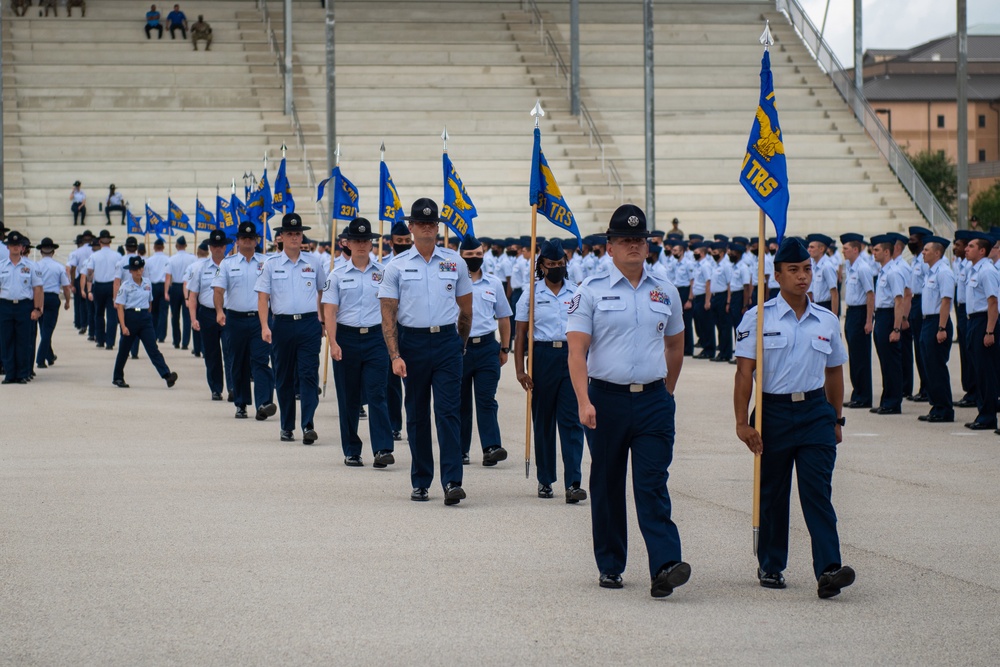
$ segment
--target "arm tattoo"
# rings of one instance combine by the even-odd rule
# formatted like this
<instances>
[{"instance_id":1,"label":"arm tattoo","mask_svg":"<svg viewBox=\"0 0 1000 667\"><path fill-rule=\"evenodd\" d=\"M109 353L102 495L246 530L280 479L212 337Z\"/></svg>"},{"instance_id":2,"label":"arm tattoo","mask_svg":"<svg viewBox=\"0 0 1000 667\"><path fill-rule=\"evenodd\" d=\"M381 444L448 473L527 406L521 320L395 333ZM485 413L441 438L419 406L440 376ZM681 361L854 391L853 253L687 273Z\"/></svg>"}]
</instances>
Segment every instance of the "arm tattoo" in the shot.
<instances>
[{"instance_id":1,"label":"arm tattoo","mask_svg":"<svg viewBox=\"0 0 1000 667\"><path fill-rule=\"evenodd\" d=\"M468 338L471 332L472 314L461 310L460 312L457 324L457 328L459 335L462 340L464 345Z\"/></svg>"},{"instance_id":2,"label":"arm tattoo","mask_svg":"<svg viewBox=\"0 0 1000 667\"><path fill-rule=\"evenodd\" d=\"M397 324L398 299L391 299L385 298L380 300L380 306L382 318L382 324L383 334L389 355L391 359L399 355Z\"/></svg>"}]
</instances>

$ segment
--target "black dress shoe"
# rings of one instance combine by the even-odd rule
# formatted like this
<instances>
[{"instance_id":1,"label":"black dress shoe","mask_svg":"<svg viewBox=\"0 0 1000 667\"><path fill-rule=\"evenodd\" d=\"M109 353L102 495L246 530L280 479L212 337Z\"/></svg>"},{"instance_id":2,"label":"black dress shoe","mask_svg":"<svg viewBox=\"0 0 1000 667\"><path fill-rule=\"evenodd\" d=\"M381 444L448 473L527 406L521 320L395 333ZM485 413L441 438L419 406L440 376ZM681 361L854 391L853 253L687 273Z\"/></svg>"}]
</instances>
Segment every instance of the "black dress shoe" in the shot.
<instances>
[{"instance_id":1,"label":"black dress shoe","mask_svg":"<svg viewBox=\"0 0 1000 667\"><path fill-rule=\"evenodd\" d=\"M295 442L295 434L290 431L281 431L281 442Z\"/></svg>"},{"instance_id":2,"label":"black dress shoe","mask_svg":"<svg viewBox=\"0 0 1000 667\"><path fill-rule=\"evenodd\" d=\"M235 419L247 419L248 417L247 411L246 407L238 407L235 414Z\"/></svg>"},{"instance_id":3,"label":"black dress shoe","mask_svg":"<svg viewBox=\"0 0 1000 667\"><path fill-rule=\"evenodd\" d=\"M88 336L87 339L88 341L93 342L96 340L95 336Z\"/></svg>"},{"instance_id":4,"label":"black dress shoe","mask_svg":"<svg viewBox=\"0 0 1000 667\"><path fill-rule=\"evenodd\" d=\"M977 407L976 399L972 398L964 398L959 401L954 403L954 407L965 408L972 408Z\"/></svg>"},{"instance_id":5,"label":"black dress shoe","mask_svg":"<svg viewBox=\"0 0 1000 667\"><path fill-rule=\"evenodd\" d=\"M588 496L586 491L580 488L580 483L572 483L566 490L565 495L567 504L575 504L583 500L586 500Z\"/></svg>"},{"instance_id":6,"label":"black dress shoe","mask_svg":"<svg viewBox=\"0 0 1000 667\"><path fill-rule=\"evenodd\" d=\"M364 465L362 460L360 456L355 455L351 456L345 457L344 462L346 466L351 467L363 467Z\"/></svg>"},{"instance_id":7,"label":"black dress shoe","mask_svg":"<svg viewBox=\"0 0 1000 667\"><path fill-rule=\"evenodd\" d=\"M221 393L217 392L212 392L211 396L211 400L214 401L222 401L222 397Z\"/></svg>"},{"instance_id":8,"label":"black dress shoe","mask_svg":"<svg viewBox=\"0 0 1000 667\"><path fill-rule=\"evenodd\" d=\"M232 392L231 391L227 393L227 402L229 402L233 403L234 401L234 396Z\"/></svg>"},{"instance_id":9,"label":"black dress shoe","mask_svg":"<svg viewBox=\"0 0 1000 667\"><path fill-rule=\"evenodd\" d=\"M448 506L458 504L461 500L466 498L466 493L460 485L450 482L445 486L444 495L444 504Z\"/></svg>"},{"instance_id":10,"label":"black dress shoe","mask_svg":"<svg viewBox=\"0 0 1000 667\"><path fill-rule=\"evenodd\" d=\"M462 464L465 465L470 465L471 461L470 456L467 454L463 454L462 459Z\"/></svg>"},{"instance_id":11,"label":"black dress shoe","mask_svg":"<svg viewBox=\"0 0 1000 667\"><path fill-rule=\"evenodd\" d=\"M871 408L872 406L871 402L853 401L849 401L851 402L844 403L844 407L850 409L867 408Z\"/></svg>"},{"instance_id":12,"label":"black dress shoe","mask_svg":"<svg viewBox=\"0 0 1000 667\"><path fill-rule=\"evenodd\" d=\"M115 349L116 348L112 345L107 345L106 348L106 350L110 351L114 351Z\"/></svg>"},{"instance_id":13,"label":"black dress shoe","mask_svg":"<svg viewBox=\"0 0 1000 667\"><path fill-rule=\"evenodd\" d=\"M169 389L174 386L177 380L178 376L176 372L171 372L166 376L164 378Z\"/></svg>"},{"instance_id":14,"label":"black dress shoe","mask_svg":"<svg viewBox=\"0 0 1000 667\"><path fill-rule=\"evenodd\" d=\"M538 498L544 498L548 499L554 497L553 491L551 485L538 484Z\"/></svg>"},{"instance_id":15,"label":"black dress shoe","mask_svg":"<svg viewBox=\"0 0 1000 667\"><path fill-rule=\"evenodd\" d=\"M98 348L102 348L106 347L106 345L102 343L97 343L96 346Z\"/></svg>"},{"instance_id":16,"label":"black dress shoe","mask_svg":"<svg viewBox=\"0 0 1000 667\"><path fill-rule=\"evenodd\" d=\"M367 412L366 412L364 407L362 406L359 411L359 419L364 420L368 418Z\"/></svg>"},{"instance_id":17,"label":"black dress shoe","mask_svg":"<svg viewBox=\"0 0 1000 667\"><path fill-rule=\"evenodd\" d=\"M901 408L874 407L870 409L871 413L879 415L894 415L901 414Z\"/></svg>"},{"instance_id":18,"label":"black dress shoe","mask_svg":"<svg viewBox=\"0 0 1000 667\"><path fill-rule=\"evenodd\" d=\"M997 424L995 423L992 424L975 421L974 422L966 423L965 427L971 430L993 430L997 428Z\"/></svg>"},{"instance_id":19,"label":"black dress shoe","mask_svg":"<svg viewBox=\"0 0 1000 667\"><path fill-rule=\"evenodd\" d=\"M417 501L422 502L429 500L428 488L416 487L412 489L410 499L413 501Z\"/></svg>"},{"instance_id":20,"label":"black dress shoe","mask_svg":"<svg viewBox=\"0 0 1000 667\"><path fill-rule=\"evenodd\" d=\"M119 388L129 388L129 385L122 379L115 379L117 380L113 380L113 385Z\"/></svg>"},{"instance_id":21,"label":"black dress shoe","mask_svg":"<svg viewBox=\"0 0 1000 667\"><path fill-rule=\"evenodd\" d=\"M703 352L693 356L694 359L710 359L714 357L710 354Z\"/></svg>"},{"instance_id":22,"label":"black dress shoe","mask_svg":"<svg viewBox=\"0 0 1000 667\"><path fill-rule=\"evenodd\" d=\"M501 446L495 445L485 449L483 453L483 466L490 467L497 465L497 463L507 459L508 455L507 451Z\"/></svg>"},{"instance_id":23,"label":"black dress shoe","mask_svg":"<svg viewBox=\"0 0 1000 667\"><path fill-rule=\"evenodd\" d=\"M690 577L691 571L690 565L684 562L677 562L662 569L652 581L651 588L651 596L655 598L661 598L669 596L675 588L687 583Z\"/></svg>"},{"instance_id":24,"label":"black dress shoe","mask_svg":"<svg viewBox=\"0 0 1000 667\"><path fill-rule=\"evenodd\" d=\"M180 349L180 345L178 343L174 343L173 346L176 349Z\"/></svg>"},{"instance_id":25,"label":"black dress shoe","mask_svg":"<svg viewBox=\"0 0 1000 667\"><path fill-rule=\"evenodd\" d=\"M186 345L184 345L179 349L186 350L184 351L188 350L188 346Z\"/></svg>"},{"instance_id":26,"label":"black dress shoe","mask_svg":"<svg viewBox=\"0 0 1000 667\"><path fill-rule=\"evenodd\" d=\"M783 589L787 587L783 576L781 573L766 573L758 567L757 574L759 581L761 587L773 589Z\"/></svg>"},{"instance_id":27,"label":"black dress shoe","mask_svg":"<svg viewBox=\"0 0 1000 667\"><path fill-rule=\"evenodd\" d=\"M50 366L54 365L58 358L57 355L53 354L52 358L48 361L49 366Z\"/></svg>"},{"instance_id":28,"label":"black dress shoe","mask_svg":"<svg viewBox=\"0 0 1000 667\"><path fill-rule=\"evenodd\" d=\"M623 584L621 574L601 574L599 580L599 585L601 588L614 589L623 589Z\"/></svg>"},{"instance_id":29,"label":"black dress shoe","mask_svg":"<svg viewBox=\"0 0 1000 667\"><path fill-rule=\"evenodd\" d=\"M131 355L131 358L134 359L139 359L138 354L134 355Z\"/></svg>"},{"instance_id":30,"label":"black dress shoe","mask_svg":"<svg viewBox=\"0 0 1000 667\"><path fill-rule=\"evenodd\" d=\"M201 358L202 356L201 352L192 352L193 356L194 356L197 358Z\"/></svg>"},{"instance_id":31,"label":"black dress shoe","mask_svg":"<svg viewBox=\"0 0 1000 667\"><path fill-rule=\"evenodd\" d=\"M818 594L819 598L824 599L830 598L839 594L841 590L853 584L856 577L855 571L850 566L843 566L839 568L825 572L821 575L818 581Z\"/></svg>"},{"instance_id":32,"label":"black dress shoe","mask_svg":"<svg viewBox=\"0 0 1000 667\"><path fill-rule=\"evenodd\" d=\"M402 440L401 433L400 431L394 431L393 430L392 435L393 440L397 442Z\"/></svg>"},{"instance_id":33,"label":"black dress shoe","mask_svg":"<svg viewBox=\"0 0 1000 667\"><path fill-rule=\"evenodd\" d=\"M303 437L302 441L304 445L310 445L314 444L318 440L318 436L315 430L311 427L307 427L303 433ZM360 463L360 457L359 460Z\"/></svg>"},{"instance_id":34,"label":"black dress shoe","mask_svg":"<svg viewBox=\"0 0 1000 667\"><path fill-rule=\"evenodd\" d=\"M912 396L907 399L913 402L922 403L929 402L928 396L924 393L919 393Z\"/></svg>"},{"instance_id":35,"label":"black dress shoe","mask_svg":"<svg viewBox=\"0 0 1000 667\"><path fill-rule=\"evenodd\" d=\"M277 408L275 404L271 403L268 403L261 406L257 409L255 419L258 421L265 421L267 418L276 414Z\"/></svg>"},{"instance_id":36,"label":"black dress shoe","mask_svg":"<svg viewBox=\"0 0 1000 667\"><path fill-rule=\"evenodd\" d=\"M925 421L931 423L949 423L954 422L954 416L938 415L927 415Z\"/></svg>"},{"instance_id":37,"label":"black dress shoe","mask_svg":"<svg viewBox=\"0 0 1000 667\"><path fill-rule=\"evenodd\" d=\"M387 466L395 463L393 452L390 450L380 450L374 454L373 468L386 468Z\"/></svg>"}]
</instances>

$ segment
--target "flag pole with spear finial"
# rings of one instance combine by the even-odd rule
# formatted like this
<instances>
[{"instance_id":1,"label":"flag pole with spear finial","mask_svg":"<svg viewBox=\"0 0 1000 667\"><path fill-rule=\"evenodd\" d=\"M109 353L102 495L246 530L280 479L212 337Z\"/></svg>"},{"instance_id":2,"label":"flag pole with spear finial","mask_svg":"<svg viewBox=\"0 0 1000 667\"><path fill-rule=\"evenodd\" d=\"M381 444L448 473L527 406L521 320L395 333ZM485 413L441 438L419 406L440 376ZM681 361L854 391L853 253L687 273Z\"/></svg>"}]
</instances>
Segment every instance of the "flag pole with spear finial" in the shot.
<instances>
[{"instance_id":1,"label":"flag pole with spear finial","mask_svg":"<svg viewBox=\"0 0 1000 667\"><path fill-rule=\"evenodd\" d=\"M443 142L443 153L447 154L448 150L447 148L447 144L449 136L448 134L447 127L445 126L442 133L441 137ZM449 228L447 224L446 224L443 232L444 244L447 248L449 236ZM444 185L447 187L447 184Z\"/></svg>"},{"instance_id":2,"label":"flag pole with spear finial","mask_svg":"<svg viewBox=\"0 0 1000 667\"><path fill-rule=\"evenodd\" d=\"M384 223L382 212L380 210L379 219L379 229L378 250L377 254L379 263L381 262L383 257L383 245ZM385 148L384 139L380 146L380 162L384 163Z\"/></svg>"},{"instance_id":3,"label":"flag pole with spear finial","mask_svg":"<svg viewBox=\"0 0 1000 667\"><path fill-rule=\"evenodd\" d=\"M762 437L763 370L764 366L763 341L764 318L761 310L765 300L766 288L764 270L766 241L765 212L763 208L759 208L758 225L758 276L757 299L758 315L756 323L756 378L754 390L754 427ZM760 526L761 468L761 454L754 455L752 510L753 551L755 557L758 553ZM769 27L769 21L766 21L764 31L759 39L766 52L774 42Z\"/></svg>"},{"instance_id":4,"label":"flag pole with spear finial","mask_svg":"<svg viewBox=\"0 0 1000 667\"><path fill-rule=\"evenodd\" d=\"M324 340L322 356L323 360L323 374L322 393L325 398L327 388L330 359L329 349L330 341L324 326ZM331 217L329 222L331 231L331 239L337 244L337 238L334 220L331 207ZM329 264L327 272L328 276L331 275L334 269L334 246L331 246ZM340 142L338 143L335 152L335 168L339 167L341 152Z\"/></svg>"},{"instance_id":5,"label":"flag pole with spear finial","mask_svg":"<svg viewBox=\"0 0 1000 667\"><path fill-rule=\"evenodd\" d=\"M527 346L527 356L526 369L528 377L531 378L533 373L533 353L534 343L533 338L536 272L532 264L535 260L536 250L537 212L538 202L533 200L531 211L531 233L529 271ZM530 469L531 445L531 432L532 418L531 409L533 386L529 385L526 396L525 452L525 477L529 479ZM545 113L540 104L540 98L529 114L534 118L534 127L538 128L540 119Z\"/></svg>"}]
</instances>

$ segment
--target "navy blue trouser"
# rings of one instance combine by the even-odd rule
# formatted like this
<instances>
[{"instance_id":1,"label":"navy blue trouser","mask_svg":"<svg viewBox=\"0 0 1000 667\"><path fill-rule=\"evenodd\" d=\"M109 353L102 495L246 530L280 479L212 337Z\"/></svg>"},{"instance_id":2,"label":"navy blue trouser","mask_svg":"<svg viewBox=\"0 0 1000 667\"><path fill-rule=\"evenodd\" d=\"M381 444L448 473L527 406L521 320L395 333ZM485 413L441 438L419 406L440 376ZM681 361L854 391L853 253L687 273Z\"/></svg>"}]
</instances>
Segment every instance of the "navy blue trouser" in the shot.
<instances>
[{"instance_id":1,"label":"navy blue trouser","mask_svg":"<svg viewBox=\"0 0 1000 667\"><path fill-rule=\"evenodd\" d=\"M719 357L723 359L731 359L733 355L733 334L726 303L728 296L727 292L720 292L711 294L710 301L711 309L710 322L713 328L712 335Z\"/></svg>"},{"instance_id":2,"label":"navy blue trouser","mask_svg":"<svg viewBox=\"0 0 1000 667\"><path fill-rule=\"evenodd\" d=\"M667 563L681 560L681 545L678 530L671 518L671 503L667 487L668 469L672 459L675 430L674 425L675 401L663 386L638 393L630 393L627 385L623 391L600 388L590 384L589 397L596 410L597 429L585 429L592 458L590 486L594 549L598 569L603 574L621 574L625 569L627 557L626 475L631 452L633 490L639 526L647 549L650 575L654 578Z\"/></svg>"},{"instance_id":3,"label":"navy blue trouser","mask_svg":"<svg viewBox=\"0 0 1000 667\"><path fill-rule=\"evenodd\" d=\"M694 345L693 316L693 309L683 309L684 333L684 353L687 357L693 355ZM690 285L677 286L680 298L680 307L683 308L689 297L690 293Z\"/></svg>"},{"instance_id":4,"label":"navy blue trouser","mask_svg":"<svg viewBox=\"0 0 1000 667\"><path fill-rule=\"evenodd\" d=\"M234 396L234 404L238 407L254 406L258 408L273 401L274 385L274 378L270 363L270 346L262 340L260 321L256 313L249 315L226 311L227 317L224 330L228 345L232 375L232 388ZM253 381L253 392L251 395L251 377Z\"/></svg>"},{"instance_id":5,"label":"navy blue trouser","mask_svg":"<svg viewBox=\"0 0 1000 667\"><path fill-rule=\"evenodd\" d=\"M88 299L85 304L86 310L87 311L86 315L88 331L88 339L96 339L97 324L96 313L96 309L94 301Z\"/></svg>"},{"instance_id":6,"label":"navy blue trouser","mask_svg":"<svg viewBox=\"0 0 1000 667\"><path fill-rule=\"evenodd\" d=\"M125 327L129 329L129 337L121 333L112 380L124 380L124 371L134 340L140 340L150 360L161 378L166 377L170 372L162 354L158 348L152 319L148 310L144 309L139 311L127 309L124 312Z\"/></svg>"},{"instance_id":7,"label":"navy blue trouser","mask_svg":"<svg viewBox=\"0 0 1000 667\"><path fill-rule=\"evenodd\" d=\"M900 340L894 343L888 340L894 325L894 308L888 307L876 309L874 314L873 331L875 345L878 355L883 387L879 407L894 409L901 407L903 393L902 348Z\"/></svg>"},{"instance_id":8,"label":"navy blue trouser","mask_svg":"<svg viewBox=\"0 0 1000 667\"><path fill-rule=\"evenodd\" d=\"M473 427L473 405L475 409L479 436L482 449L502 445L500 429L498 423L498 404L496 400L496 394L501 372L499 357L500 345L493 334L489 334L482 342L475 344L469 341L463 360L463 370L461 384L460 413L461 424L460 433L463 455L468 455L471 447Z\"/></svg>"},{"instance_id":9,"label":"navy blue trouser","mask_svg":"<svg viewBox=\"0 0 1000 667\"><path fill-rule=\"evenodd\" d=\"M744 295L742 289L731 292L731 300L728 317L731 330L730 336L734 336L736 330L743 318L743 307Z\"/></svg>"},{"instance_id":10,"label":"navy blue trouser","mask_svg":"<svg viewBox=\"0 0 1000 667\"><path fill-rule=\"evenodd\" d=\"M953 326L949 317L946 324L946 339L944 343L938 343L936 338L939 324L939 315L934 315L923 318L920 339L922 350L921 358L927 382L926 386L931 409L929 414L953 419L954 415L950 375L948 367L953 335Z\"/></svg>"},{"instance_id":11,"label":"navy blue trouser","mask_svg":"<svg viewBox=\"0 0 1000 667\"><path fill-rule=\"evenodd\" d=\"M852 390L849 401L871 404L873 396L871 354L872 334L864 331L865 324L867 317L867 306L847 306L844 329L849 358L849 371Z\"/></svg>"},{"instance_id":12,"label":"navy blue trouser","mask_svg":"<svg viewBox=\"0 0 1000 667\"><path fill-rule=\"evenodd\" d=\"M394 451L394 444L386 399L386 374L389 363L388 353L380 326L370 327L364 335L355 329L339 325L337 329L336 340L342 351L342 360L333 362L334 378L337 394L341 443L345 457L361 456L363 443L358 433L360 410L364 396L367 400L369 433L373 453L385 450Z\"/></svg>"},{"instance_id":13,"label":"navy blue trouser","mask_svg":"<svg viewBox=\"0 0 1000 667\"><path fill-rule=\"evenodd\" d=\"M402 379L394 374L390 362L387 373L387 389L386 393L390 423L391 428L393 432L401 432L403 423L402 413L403 399L403 388Z\"/></svg>"},{"instance_id":14,"label":"navy blue trouser","mask_svg":"<svg viewBox=\"0 0 1000 667\"><path fill-rule=\"evenodd\" d=\"M74 321L74 327L79 330L88 327L87 303L86 299L82 296L79 286L78 278L73 285Z\"/></svg>"},{"instance_id":15,"label":"navy blue trouser","mask_svg":"<svg viewBox=\"0 0 1000 667\"><path fill-rule=\"evenodd\" d=\"M109 348L113 348L115 343L115 331L117 327L117 314L114 307L113 292L113 282L95 282L91 285L94 299L95 321L95 333L97 345L105 345Z\"/></svg>"},{"instance_id":16,"label":"navy blue trouser","mask_svg":"<svg viewBox=\"0 0 1000 667\"><path fill-rule=\"evenodd\" d=\"M153 299L150 307L150 311L154 325L154 329L158 342L164 342L166 337L167 316L169 309L164 297L165 293L165 283L152 283L152 293Z\"/></svg>"},{"instance_id":17,"label":"navy blue trouser","mask_svg":"<svg viewBox=\"0 0 1000 667\"><path fill-rule=\"evenodd\" d=\"M44 307L42 316L38 323L40 336L36 356L36 363L40 364L44 362L49 363L55 359L51 344L53 333L59 317L60 302L59 293L44 293Z\"/></svg>"},{"instance_id":18,"label":"navy blue trouser","mask_svg":"<svg viewBox=\"0 0 1000 667\"><path fill-rule=\"evenodd\" d=\"M32 371L32 365L35 323L30 318L35 304L32 299L21 299L16 305L9 300L0 300L0 352L6 380L28 379Z\"/></svg>"},{"instance_id":19,"label":"navy blue trouser","mask_svg":"<svg viewBox=\"0 0 1000 667\"><path fill-rule=\"evenodd\" d=\"M172 341L175 346L180 345L185 348L189 345L191 334L190 312L184 301L183 288L182 283L172 282L168 292L170 299L170 314L172 334Z\"/></svg>"},{"instance_id":20,"label":"navy blue trouser","mask_svg":"<svg viewBox=\"0 0 1000 667\"><path fill-rule=\"evenodd\" d=\"M696 295L692 297L692 314L695 330L697 337L697 345L702 346L702 353L707 355L714 356L716 349L714 328L712 325L710 312L704 309L706 294Z\"/></svg>"},{"instance_id":21,"label":"navy blue trouser","mask_svg":"<svg viewBox=\"0 0 1000 667\"><path fill-rule=\"evenodd\" d=\"M791 480L794 465L802 511L811 539L814 572L817 580L826 569L841 566L839 538L836 527L837 519L831 500L833 471L837 452L835 434L836 410L821 396L799 402L776 402L764 397L762 421L763 452L761 460L760 523L758 557L760 568L767 573L781 573L787 566Z\"/></svg>"},{"instance_id":22,"label":"navy blue trouser","mask_svg":"<svg viewBox=\"0 0 1000 667\"><path fill-rule=\"evenodd\" d=\"M913 358L914 336L913 330L909 325L909 320L905 317L904 322L907 328L903 328L900 334L901 362L902 380L901 384L902 388L902 392L904 396L910 396L914 394L913 387L913 378L914 356Z\"/></svg>"},{"instance_id":23,"label":"navy blue trouser","mask_svg":"<svg viewBox=\"0 0 1000 667\"><path fill-rule=\"evenodd\" d=\"M917 376L919 380L919 384L918 391L911 392L914 394L922 393L926 394L926 382L925 369L923 365L923 345L922 340L923 322L924 316L922 312L922 303L920 294L914 294L912 300L910 312L908 316L913 344L913 355L916 366Z\"/></svg>"},{"instance_id":24,"label":"navy blue trouser","mask_svg":"<svg viewBox=\"0 0 1000 667\"><path fill-rule=\"evenodd\" d=\"M433 391L433 407L439 447L441 485L445 487L449 483L462 485L463 471L460 435L460 393L462 366L462 340L454 330L435 333L423 333L401 328L399 335L400 353L406 364L405 399L407 436L412 455L411 480L413 488L428 488L434 477L434 460L431 433L431 397Z\"/></svg>"},{"instance_id":25,"label":"navy blue trouser","mask_svg":"<svg viewBox=\"0 0 1000 667\"><path fill-rule=\"evenodd\" d=\"M276 392L280 415L280 429L286 431L293 431L296 423L296 394L300 394L301 411L300 424L304 430L311 427L318 404L319 358L322 336L322 326L313 312L295 321L291 316L274 315L272 327L272 349Z\"/></svg>"},{"instance_id":26,"label":"navy blue trouser","mask_svg":"<svg viewBox=\"0 0 1000 667\"><path fill-rule=\"evenodd\" d=\"M961 378L961 385L966 397L975 397L975 372L971 366L967 335L968 317L965 303L955 301L955 308L957 328L956 335L960 358Z\"/></svg>"},{"instance_id":27,"label":"navy blue trouser","mask_svg":"<svg viewBox=\"0 0 1000 667\"><path fill-rule=\"evenodd\" d=\"M206 379L211 392L221 394L224 387L223 363L221 338L222 334L222 329L217 322L215 310L199 305L197 309L197 314L203 346L203 356L206 368Z\"/></svg>"},{"instance_id":28,"label":"navy blue trouser","mask_svg":"<svg viewBox=\"0 0 1000 667\"><path fill-rule=\"evenodd\" d=\"M997 424L997 404L998 388L997 375L1000 370L1000 349L995 341L989 348L984 345L984 338L987 327L987 314L983 312L969 314L967 334L969 350L971 357L971 365L975 372L978 415L975 422L990 425L995 428Z\"/></svg>"},{"instance_id":29,"label":"navy blue trouser","mask_svg":"<svg viewBox=\"0 0 1000 667\"><path fill-rule=\"evenodd\" d=\"M535 342L532 378L534 389L532 395L533 432L535 441L536 475L539 484L550 485L557 481L556 436L557 426L562 453L564 482L567 489L571 484L579 484L582 479L581 466L583 450L583 428L579 421L579 408L568 372L568 347L564 341L562 348L554 348L543 342Z\"/></svg>"}]
</instances>

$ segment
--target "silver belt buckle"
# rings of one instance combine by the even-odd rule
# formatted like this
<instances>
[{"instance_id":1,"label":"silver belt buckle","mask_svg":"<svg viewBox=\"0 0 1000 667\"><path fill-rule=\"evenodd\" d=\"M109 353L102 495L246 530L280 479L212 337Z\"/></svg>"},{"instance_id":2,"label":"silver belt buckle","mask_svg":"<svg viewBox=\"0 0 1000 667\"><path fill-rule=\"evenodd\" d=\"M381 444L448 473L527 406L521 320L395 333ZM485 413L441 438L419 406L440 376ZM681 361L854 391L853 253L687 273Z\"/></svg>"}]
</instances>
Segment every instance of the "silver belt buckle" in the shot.
<instances>
[{"instance_id":1,"label":"silver belt buckle","mask_svg":"<svg viewBox=\"0 0 1000 667\"><path fill-rule=\"evenodd\" d=\"M134 308L133 310L136 312L139 312L143 309L139 308Z\"/></svg>"},{"instance_id":2,"label":"silver belt buckle","mask_svg":"<svg viewBox=\"0 0 1000 667\"><path fill-rule=\"evenodd\" d=\"M18 299L14 299L13 301L12 299L12 304L17 305L15 304L19 304L20 300Z\"/></svg>"},{"instance_id":3,"label":"silver belt buckle","mask_svg":"<svg viewBox=\"0 0 1000 667\"><path fill-rule=\"evenodd\" d=\"M366 334L369 332L369 328L367 327L363 327L359 329L359 333L362 334Z\"/></svg>"},{"instance_id":4,"label":"silver belt buckle","mask_svg":"<svg viewBox=\"0 0 1000 667\"><path fill-rule=\"evenodd\" d=\"M481 337L473 337L470 342L473 344L479 344L482 339Z\"/></svg>"},{"instance_id":5,"label":"silver belt buckle","mask_svg":"<svg viewBox=\"0 0 1000 667\"><path fill-rule=\"evenodd\" d=\"M296 314L292 316L293 320L300 320L302 319L302 315L300 314Z\"/></svg>"},{"instance_id":6,"label":"silver belt buckle","mask_svg":"<svg viewBox=\"0 0 1000 667\"><path fill-rule=\"evenodd\" d=\"M555 348L562 348L564 345L563 341L553 341L552 343L552 347Z\"/></svg>"},{"instance_id":7,"label":"silver belt buckle","mask_svg":"<svg viewBox=\"0 0 1000 667\"><path fill-rule=\"evenodd\" d=\"M433 326L429 327L429 332L432 333L436 333L440 332L441 328L440 326Z\"/></svg>"},{"instance_id":8,"label":"silver belt buckle","mask_svg":"<svg viewBox=\"0 0 1000 667\"><path fill-rule=\"evenodd\" d=\"M791 395L791 402L801 402L805 400L805 392L793 392Z\"/></svg>"},{"instance_id":9,"label":"silver belt buckle","mask_svg":"<svg viewBox=\"0 0 1000 667\"><path fill-rule=\"evenodd\" d=\"M629 385L629 389L631 393L642 393L644 386L641 384L634 384L634 383Z\"/></svg>"}]
</instances>

